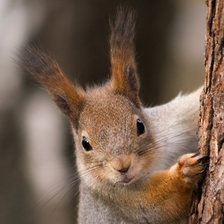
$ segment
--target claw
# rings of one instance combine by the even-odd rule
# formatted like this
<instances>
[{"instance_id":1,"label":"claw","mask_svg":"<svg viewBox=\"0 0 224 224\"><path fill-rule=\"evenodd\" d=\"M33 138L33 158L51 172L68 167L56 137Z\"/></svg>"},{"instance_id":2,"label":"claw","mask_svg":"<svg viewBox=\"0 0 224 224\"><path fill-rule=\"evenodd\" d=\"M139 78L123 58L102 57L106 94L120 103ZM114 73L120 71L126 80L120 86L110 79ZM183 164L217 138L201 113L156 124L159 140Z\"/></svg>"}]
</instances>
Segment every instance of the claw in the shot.
<instances>
[{"instance_id":1,"label":"claw","mask_svg":"<svg viewBox=\"0 0 224 224\"><path fill-rule=\"evenodd\" d=\"M191 175L195 177L203 174L204 174L206 170L204 170L206 169L202 170L193 175Z\"/></svg>"},{"instance_id":2,"label":"claw","mask_svg":"<svg viewBox=\"0 0 224 224\"><path fill-rule=\"evenodd\" d=\"M207 162L208 164L208 161L209 157L207 156L202 155L200 156L199 156L198 160L197 158L198 163L202 163L203 164Z\"/></svg>"},{"instance_id":3,"label":"claw","mask_svg":"<svg viewBox=\"0 0 224 224\"><path fill-rule=\"evenodd\" d=\"M194 184L199 182L202 178L206 172L208 163L209 165L209 157L205 155L201 155L200 153L196 153L192 154L193 153L189 154L186 154L180 157L178 161L179 165L180 166L176 166L180 169L182 176L183 178L184 176L184 181L187 183Z\"/></svg>"},{"instance_id":4,"label":"claw","mask_svg":"<svg viewBox=\"0 0 224 224\"><path fill-rule=\"evenodd\" d=\"M196 153L195 154L190 157L193 158L199 155L201 153L198 152Z\"/></svg>"},{"instance_id":5,"label":"claw","mask_svg":"<svg viewBox=\"0 0 224 224\"><path fill-rule=\"evenodd\" d=\"M205 167L209 165L209 162L203 162L199 164L200 166Z\"/></svg>"}]
</instances>

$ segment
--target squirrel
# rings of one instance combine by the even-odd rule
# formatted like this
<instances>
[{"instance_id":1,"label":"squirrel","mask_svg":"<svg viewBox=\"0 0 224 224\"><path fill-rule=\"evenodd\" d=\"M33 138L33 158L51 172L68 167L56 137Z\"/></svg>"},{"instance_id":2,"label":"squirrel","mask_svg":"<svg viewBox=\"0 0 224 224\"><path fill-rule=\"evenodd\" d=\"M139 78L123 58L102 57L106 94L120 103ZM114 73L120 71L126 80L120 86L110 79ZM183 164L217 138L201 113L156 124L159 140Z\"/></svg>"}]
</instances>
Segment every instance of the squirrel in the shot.
<instances>
[{"instance_id":1,"label":"squirrel","mask_svg":"<svg viewBox=\"0 0 224 224\"><path fill-rule=\"evenodd\" d=\"M135 33L135 17L133 12L129 10L119 9L115 19L111 26L110 46L111 70L111 78L102 85L85 89L71 83L65 76L56 61L38 49L29 48L24 52L23 60L27 71L33 75L35 79L45 87L57 105L70 121L75 141L75 151L77 168L80 175L80 193L78 219L79 224L137 224L185 223L189 211L193 191L202 177L205 167L205 157L197 152L197 127L199 116L199 99L201 88L188 95L179 95L171 101L166 104L150 108L144 108L139 97L139 82L135 57L134 37Z\"/></svg>"}]
</instances>

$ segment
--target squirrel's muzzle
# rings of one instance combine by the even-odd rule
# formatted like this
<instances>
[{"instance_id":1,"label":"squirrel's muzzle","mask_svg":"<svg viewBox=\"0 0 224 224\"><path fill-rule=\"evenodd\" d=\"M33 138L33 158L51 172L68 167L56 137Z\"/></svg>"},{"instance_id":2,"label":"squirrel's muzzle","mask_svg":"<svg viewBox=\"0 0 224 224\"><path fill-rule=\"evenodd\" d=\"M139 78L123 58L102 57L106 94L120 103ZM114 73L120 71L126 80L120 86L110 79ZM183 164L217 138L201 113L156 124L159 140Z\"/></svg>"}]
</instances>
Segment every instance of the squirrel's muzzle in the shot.
<instances>
[{"instance_id":1,"label":"squirrel's muzzle","mask_svg":"<svg viewBox=\"0 0 224 224\"><path fill-rule=\"evenodd\" d=\"M122 174L126 174L128 171L131 165L131 157L127 155L122 155L120 156L118 157L120 158L117 158L111 161L111 167L115 170Z\"/></svg>"}]
</instances>

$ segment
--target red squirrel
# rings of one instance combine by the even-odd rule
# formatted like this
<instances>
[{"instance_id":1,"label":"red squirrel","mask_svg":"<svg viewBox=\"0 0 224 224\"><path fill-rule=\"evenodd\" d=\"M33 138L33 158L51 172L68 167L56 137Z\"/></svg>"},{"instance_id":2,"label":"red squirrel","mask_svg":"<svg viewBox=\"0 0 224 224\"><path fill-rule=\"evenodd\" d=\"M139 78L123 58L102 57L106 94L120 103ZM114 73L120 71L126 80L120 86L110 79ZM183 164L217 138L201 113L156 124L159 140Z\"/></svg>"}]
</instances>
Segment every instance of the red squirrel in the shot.
<instances>
[{"instance_id":1,"label":"red squirrel","mask_svg":"<svg viewBox=\"0 0 224 224\"><path fill-rule=\"evenodd\" d=\"M75 141L75 153L81 181L79 189L80 191L78 223L83 224L134 224L182 223L186 221L190 206L192 193L201 177L205 168L204 161L205 157L197 153L197 126L199 115L199 103L200 89L188 95L178 96L167 104L151 108L144 108L139 97L139 82L135 57L134 37L135 29L135 20L132 11L119 9L115 21L111 23L110 54L112 71L111 78L102 85L85 90L77 85L73 85L65 76L57 63L47 55L36 49L28 49L23 57L26 68L47 90L57 105L70 121Z\"/></svg>"}]
</instances>

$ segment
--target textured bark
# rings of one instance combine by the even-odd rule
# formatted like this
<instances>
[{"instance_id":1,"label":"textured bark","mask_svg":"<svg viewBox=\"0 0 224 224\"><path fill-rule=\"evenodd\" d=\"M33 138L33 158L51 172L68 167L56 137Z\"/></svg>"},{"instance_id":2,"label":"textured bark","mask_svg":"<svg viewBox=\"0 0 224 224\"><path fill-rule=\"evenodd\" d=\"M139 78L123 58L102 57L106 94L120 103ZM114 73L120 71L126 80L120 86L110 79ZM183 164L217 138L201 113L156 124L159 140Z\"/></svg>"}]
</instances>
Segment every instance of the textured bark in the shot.
<instances>
[{"instance_id":1,"label":"textured bark","mask_svg":"<svg viewBox=\"0 0 224 224\"><path fill-rule=\"evenodd\" d=\"M189 224L202 223L211 223L218 224L224 223L224 122L224 45L224 0L208 0L207 3L208 8L207 11L207 26L205 52L205 82L203 91L201 97L200 120L199 123L199 148L201 153L210 157L209 165L206 176L202 184L202 189L195 197L192 206L191 214L189 220Z\"/></svg>"}]
</instances>

